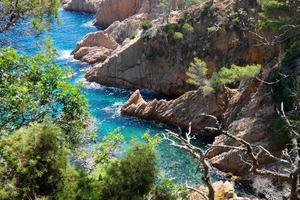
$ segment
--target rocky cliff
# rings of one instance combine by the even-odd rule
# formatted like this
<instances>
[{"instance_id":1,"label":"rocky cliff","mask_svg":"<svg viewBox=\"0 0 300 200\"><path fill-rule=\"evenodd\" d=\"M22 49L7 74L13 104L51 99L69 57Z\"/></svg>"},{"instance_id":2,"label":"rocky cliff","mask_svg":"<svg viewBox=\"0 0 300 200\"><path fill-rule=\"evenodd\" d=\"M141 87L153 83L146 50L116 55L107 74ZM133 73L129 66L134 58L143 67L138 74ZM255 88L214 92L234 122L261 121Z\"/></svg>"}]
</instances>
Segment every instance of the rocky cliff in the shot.
<instances>
[{"instance_id":1,"label":"rocky cliff","mask_svg":"<svg viewBox=\"0 0 300 200\"><path fill-rule=\"evenodd\" d=\"M268 46L256 37L261 34L268 39L274 36L262 30L258 33L251 27L257 13L255 1L242 1L228 0L224 1L216 1L208 11L206 6L198 6L182 12L174 12L167 19L159 18L153 18L153 27L147 30L141 30L141 23L152 15L148 10L140 14L134 14L121 22L124 16L112 17L111 25L105 30L90 34L79 43L73 53L75 58L94 64L88 71L86 76L87 80L114 86L125 86L136 89L143 88L148 88L167 95L182 95L174 100L156 100L145 102L137 90L122 108L122 113L145 119L154 120L185 128L192 122L192 127L195 133L206 134L205 132L199 132L204 126L214 126L213 122L202 114L216 115L222 122L224 128L248 141L269 147L271 134L271 120L275 116L274 104L268 86L259 80L254 80L229 91L229 101L226 107L220 107L217 96L213 93L205 96L200 90L192 91L193 87L185 82L187 78L185 72L188 65L195 56L200 57L208 64L209 74L224 66L228 67L232 64L242 65L258 63L263 65L262 79L269 77L271 73L269 62L280 53L281 46ZM244 172L245 167L240 161L238 152L234 150L230 151L220 148L215 148L210 154L212 163L220 169L240 174ZM213 144L233 144L232 141L222 136L217 136ZM135 11L130 13L140 12L141 4L135 4L138 5Z\"/></svg>"},{"instance_id":2,"label":"rocky cliff","mask_svg":"<svg viewBox=\"0 0 300 200\"><path fill-rule=\"evenodd\" d=\"M272 121L276 115L274 103L272 96L270 85L258 80L253 80L246 83L240 84L238 88L227 91L228 103L225 107L219 108L218 99L214 93L207 95L203 95L201 90L187 92L178 98L170 101L162 100L153 100L149 102L144 101L138 91L134 92L128 101L124 105L122 109L122 113L127 115L136 116L140 118L158 121L185 128L192 122L192 128L195 134L207 136L208 133L201 131L205 126L215 126L210 118L205 117L203 114L215 115L221 122L226 130L254 144L259 144L271 150L272 125ZM247 33L241 30L228 17L229 15L221 11L217 17L218 22L223 22L218 29L210 33L209 19L192 12L188 14L194 20L193 25L195 32L190 38L198 43L203 48L191 48L194 43L184 49L185 54L181 54L182 60L189 60L190 48L194 50L199 57L203 59L208 63L209 71L211 73L221 66L229 66L232 64L244 64L260 63L263 67L262 73L260 78L267 81L272 76L273 58L279 55L281 46L269 46L258 43L257 36L251 34L251 30L248 29ZM209 154L212 164L219 169L241 175L245 174L245 164L241 162L239 156L241 152L237 150L230 150L222 148L215 148ZM236 145L233 141L224 136L216 136L213 145ZM224 8L220 0L218 1L213 9ZM238 1L238 7L243 6L254 6L244 1L241 6ZM165 45L169 47L170 43L167 44L160 41L160 50ZM147 47L154 45L153 39L149 39ZM263 32L265 37L272 37L272 34ZM177 41L176 44L182 44L183 41ZM181 46L176 46L176 52ZM161 57L157 60L164 60ZM237 6L236 2L233 6Z\"/></svg>"},{"instance_id":3,"label":"rocky cliff","mask_svg":"<svg viewBox=\"0 0 300 200\"><path fill-rule=\"evenodd\" d=\"M185 12L173 12L167 20L160 18L152 22L153 28L143 32L140 28L142 21L151 15L147 13L130 17L123 21L116 21L104 31L113 38L120 46L116 50L109 53L105 48L103 54L110 56L103 56L101 60L92 59L92 64L97 63L89 71L86 77L88 81L94 81L101 84L105 84L115 86L125 86L136 89L139 88L148 88L161 93L169 95L180 95L194 88L186 83L187 77L185 73L187 66L195 56L199 56L208 63L209 71L211 73L216 69L223 66L228 66L232 64L257 63L265 63L273 56L277 49L266 49L249 30L251 19L244 19L238 14L234 14L237 7L247 9L247 11L252 12L249 8L255 6L249 1L240 2L230 1L223 2L218 0L210 12L206 13L202 5ZM236 22L236 17L241 17L242 25ZM124 39L134 34L134 39ZM83 59L75 57L84 61L90 61L87 59ZM94 47L90 52L95 52ZM94 46L100 46L96 42Z\"/></svg>"},{"instance_id":4,"label":"rocky cliff","mask_svg":"<svg viewBox=\"0 0 300 200\"><path fill-rule=\"evenodd\" d=\"M104 0L64 0L62 1L63 7L64 9L72 11L76 11L92 13L96 13L99 6L99 4Z\"/></svg>"}]
</instances>

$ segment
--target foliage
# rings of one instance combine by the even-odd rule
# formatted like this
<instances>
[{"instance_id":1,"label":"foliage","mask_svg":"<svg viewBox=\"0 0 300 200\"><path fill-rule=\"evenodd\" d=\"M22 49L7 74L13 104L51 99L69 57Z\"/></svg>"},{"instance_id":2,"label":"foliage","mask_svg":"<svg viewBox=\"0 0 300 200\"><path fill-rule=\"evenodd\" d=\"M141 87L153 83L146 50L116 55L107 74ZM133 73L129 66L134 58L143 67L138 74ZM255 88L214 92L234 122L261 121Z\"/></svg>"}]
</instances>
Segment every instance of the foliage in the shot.
<instances>
[{"instance_id":1,"label":"foliage","mask_svg":"<svg viewBox=\"0 0 300 200\"><path fill-rule=\"evenodd\" d=\"M208 69L207 68L207 64L203 61L200 59L195 57L191 63L190 64L186 72L186 74L189 78L187 79L187 83L192 84L190 85L203 86L206 84L206 78Z\"/></svg>"},{"instance_id":2,"label":"foliage","mask_svg":"<svg viewBox=\"0 0 300 200\"><path fill-rule=\"evenodd\" d=\"M64 145L63 138L63 134L60 129L52 125L34 125L26 129L21 129L10 135L0 139L0 199L33 199L48 196L53 196L59 192L64 193L70 197L71 193L76 187L76 183L72 182L71 186L69 180L77 176L76 172L70 165L67 159L68 151Z\"/></svg>"},{"instance_id":3,"label":"foliage","mask_svg":"<svg viewBox=\"0 0 300 200\"><path fill-rule=\"evenodd\" d=\"M243 67L238 66L233 64L230 68L222 67L218 72L214 72L210 80L209 81L210 86L214 88L221 88L222 86L230 84L234 82L239 81L250 79L256 76L260 73L261 69L261 65L247 65Z\"/></svg>"},{"instance_id":4,"label":"foliage","mask_svg":"<svg viewBox=\"0 0 300 200\"><path fill-rule=\"evenodd\" d=\"M47 121L55 123L62 129L65 134L67 142L71 144L76 144L81 140L87 125L86 123L89 116L87 100L81 93L79 88L68 83L66 78L70 71L62 68L54 63L52 59L55 57L55 51L51 48L46 49L35 55L30 57L25 55L19 54L14 50L10 48L3 48L0 52L0 99L1 103L0 108L0 133L8 132L12 132L33 122L43 122Z\"/></svg>"},{"instance_id":5,"label":"foliage","mask_svg":"<svg viewBox=\"0 0 300 200\"><path fill-rule=\"evenodd\" d=\"M0 0L0 33L8 29L15 24L18 19L23 17L26 15L30 15L32 18L32 23L34 27L38 30L42 30L48 27L50 23L57 19L58 15L58 10L60 6L60 0L42 0L44 1L36 0Z\"/></svg>"},{"instance_id":6,"label":"foliage","mask_svg":"<svg viewBox=\"0 0 300 200\"><path fill-rule=\"evenodd\" d=\"M173 36L175 32L181 31L180 30L180 28L178 24L170 23L168 23L164 28L164 32L168 33L166 34L172 36Z\"/></svg>"},{"instance_id":7,"label":"foliage","mask_svg":"<svg viewBox=\"0 0 300 200\"><path fill-rule=\"evenodd\" d=\"M186 72L187 77L188 75L187 83L198 86L202 89L202 91L206 94L214 90L220 90L223 86L239 81L250 79L254 77L260 73L261 67L260 65L249 65L242 67L233 64L230 68L223 67L218 71L213 73L210 79L207 79L207 71L208 73L207 64L199 58L194 58L194 59L189 66Z\"/></svg>"},{"instance_id":8,"label":"foliage","mask_svg":"<svg viewBox=\"0 0 300 200\"><path fill-rule=\"evenodd\" d=\"M300 98L298 94L300 89L299 82L300 84L300 77L294 75L296 74L292 71L298 66L298 61L297 61L300 55L300 51L299 49L300 45L300 41L296 41L288 48L284 54L281 65L280 73L287 74L293 73L291 74L293 75L287 78L283 79L282 78L280 74L275 77L275 79L280 80L278 83L273 85L273 91L274 91L273 95L275 102L279 105L282 101L284 104L284 106L287 111L292 110L293 110L295 106L296 108L299 101L300 103Z\"/></svg>"},{"instance_id":9,"label":"foliage","mask_svg":"<svg viewBox=\"0 0 300 200\"><path fill-rule=\"evenodd\" d=\"M188 23L184 23L182 27L184 30L192 32L194 29L192 25Z\"/></svg>"},{"instance_id":10,"label":"foliage","mask_svg":"<svg viewBox=\"0 0 300 200\"><path fill-rule=\"evenodd\" d=\"M175 32L173 36L174 39L177 40L178 40L183 38L183 34L180 32Z\"/></svg>"},{"instance_id":11,"label":"foliage","mask_svg":"<svg viewBox=\"0 0 300 200\"><path fill-rule=\"evenodd\" d=\"M147 31L143 33L142 37L143 41L146 41L151 39L152 37L152 32L151 31Z\"/></svg>"},{"instance_id":12,"label":"foliage","mask_svg":"<svg viewBox=\"0 0 300 200\"><path fill-rule=\"evenodd\" d=\"M184 185L178 184L172 181L167 179L164 179L159 182L160 183L155 184L150 193L148 196L150 196L149 199L154 200L183 200L188 199L188 193L187 189Z\"/></svg>"},{"instance_id":13,"label":"foliage","mask_svg":"<svg viewBox=\"0 0 300 200\"><path fill-rule=\"evenodd\" d=\"M272 122L273 131L274 135L273 141L274 141L276 145L280 145L282 147L288 143L289 141L290 143L290 139L287 134L288 133L287 126L286 122L280 117L276 117Z\"/></svg>"},{"instance_id":14,"label":"foliage","mask_svg":"<svg viewBox=\"0 0 300 200\"><path fill-rule=\"evenodd\" d=\"M126 152L124 156L119 160L115 160L111 161L108 165L102 172L99 176L99 181L98 190L100 195L100 199L140 199L149 192L151 188L155 181L158 171L156 160L156 155L155 148L158 143L158 137L151 138L149 134L146 134L144 138L146 139L146 143L139 142L135 140L133 140L130 147Z\"/></svg>"},{"instance_id":15,"label":"foliage","mask_svg":"<svg viewBox=\"0 0 300 200\"><path fill-rule=\"evenodd\" d=\"M147 19L143 21L142 26L143 30L147 30L151 28L153 25L152 26L152 21L148 19Z\"/></svg>"},{"instance_id":16,"label":"foliage","mask_svg":"<svg viewBox=\"0 0 300 200\"><path fill-rule=\"evenodd\" d=\"M300 21L299 17L300 11L300 2L296 0L260 0L259 3L261 4L262 10L260 14L261 16L261 25L275 31L286 32L286 33L290 31L292 32L299 31L299 27Z\"/></svg>"},{"instance_id":17,"label":"foliage","mask_svg":"<svg viewBox=\"0 0 300 200\"><path fill-rule=\"evenodd\" d=\"M135 38L137 36L137 32L133 32L131 33L130 33L129 37L131 40Z\"/></svg>"},{"instance_id":18,"label":"foliage","mask_svg":"<svg viewBox=\"0 0 300 200\"><path fill-rule=\"evenodd\" d=\"M96 162L99 164L108 163L112 158L113 160L113 153L115 153L118 149L119 151L120 146L124 139L124 137L119 131L119 129L118 129L113 132L110 133L103 138L100 144L97 145L96 152Z\"/></svg>"}]
</instances>

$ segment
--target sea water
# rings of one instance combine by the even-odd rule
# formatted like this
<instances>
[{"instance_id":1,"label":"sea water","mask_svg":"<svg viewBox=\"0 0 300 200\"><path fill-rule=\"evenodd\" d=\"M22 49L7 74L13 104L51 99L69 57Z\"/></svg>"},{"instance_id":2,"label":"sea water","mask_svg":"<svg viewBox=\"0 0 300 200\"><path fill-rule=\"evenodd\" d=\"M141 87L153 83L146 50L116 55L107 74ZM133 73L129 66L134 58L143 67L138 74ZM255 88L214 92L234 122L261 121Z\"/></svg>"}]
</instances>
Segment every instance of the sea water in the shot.
<instances>
[{"instance_id":1,"label":"sea water","mask_svg":"<svg viewBox=\"0 0 300 200\"><path fill-rule=\"evenodd\" d=\"M15 48L20 52L32 55L39 51L41 45L46 34L52 38L54 45L58 52L58 56L56 62L62 66L71 66L75 72L74 76L70 80L71 84L84 83L84 92L89 102L91 111L97 130L99 141L104 136L119 127L125 138L125 145L128 144L133 136L139 138L147 131L150 131L151 135L162 134L167 130L173 128L166 125L143 120L132 117L121 115L120 111L122 104L128 100L133 91L128 89L103 86L96 83L89 83L84 78L84 70L88 65L74 60L70 54L72 50L76 47L76 43L82 39L88 33L96 31L98 29L91 24L95 16L90 14L65 11L60 8L59 15L62 22L61 24L54 23L49 30L41 34L37 34L31 27L30 19L20 20L17 25L4 33L0 34L0 47L9 46ZM158 155L158 164L160 168L159 178L170 178L177 182L184 183L187 181L193 183L199 183L201 174L196 174L198 163L190 154L185 151L172 146L166 141L162 141L157 149ZM142 90L142 94L145 99L150 100L154 98L161 98L162 96L148 90Z\"/></svg>"}]
</instances>

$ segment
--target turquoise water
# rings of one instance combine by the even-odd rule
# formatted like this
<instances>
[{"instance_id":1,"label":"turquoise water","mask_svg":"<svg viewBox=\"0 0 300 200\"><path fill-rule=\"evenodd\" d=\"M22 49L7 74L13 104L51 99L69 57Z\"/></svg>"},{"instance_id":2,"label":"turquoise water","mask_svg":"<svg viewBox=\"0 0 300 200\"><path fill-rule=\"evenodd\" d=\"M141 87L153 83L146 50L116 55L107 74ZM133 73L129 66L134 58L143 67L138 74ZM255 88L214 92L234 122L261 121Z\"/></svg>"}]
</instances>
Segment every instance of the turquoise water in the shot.
<instances>
[{"instance_id":1,"label":"turquoise water","mask_svg":"<svg viewBox=\"0 0 300 200\"><path fill-rule=\"evenodd\" d=\"M90 32L98 30L91 25L94 15L60 10L60 16L62 20L62 24L54 24L49 31L40 35L36 35L28 28L32 25L26 20L19 22L18 26L7 32L0 34L0 46L11 46L22 52L29 54L33 54L37 52L41 43L46 34L51 36L54 42L54 46L58 51L59 55L56 61L62 66L67 65L73 68L75 75L70 81L75 84L80 82L84 83L85 87L84 91L89 102L90 106L90 110L94 118L95 124L97 126L99 139L111 131L120 128L122 133L125 136L127 144L132 136L141 137L148 129L152 135L164 133L169 127L168 126L121 115L120 112L121 105L129 98L133 91L124 89L102 86L95 83L87 83L84 78L84 69L88 66L72 59L70 53L75 47L77 42L85 35ZM158 163L160 167L160 176L173 179L178 182L184 183L185 181L194 182L199 182L201 175L195 175L197 163L191 155L180 149L171 146L164 140L159 146L157 150L159 156ZM143 90L143 96L147 99L160 98L159 95L147 90Z\"/></svg>"}]
</instances>

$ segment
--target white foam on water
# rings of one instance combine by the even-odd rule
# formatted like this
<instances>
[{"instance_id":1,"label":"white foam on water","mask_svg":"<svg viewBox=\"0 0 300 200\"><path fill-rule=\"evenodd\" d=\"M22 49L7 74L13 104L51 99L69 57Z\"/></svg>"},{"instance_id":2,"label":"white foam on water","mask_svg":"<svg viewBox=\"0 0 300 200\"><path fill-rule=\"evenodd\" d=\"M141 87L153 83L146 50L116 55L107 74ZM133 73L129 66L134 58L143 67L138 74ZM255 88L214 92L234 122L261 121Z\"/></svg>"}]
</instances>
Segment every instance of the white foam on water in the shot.
<instances>
[{"instance_id":1,"label":"white foam on water","mask_svg":"<svg viewBox=\"0 0 300 200\"><path fill-rule=\"evenodd\" d=\"M88 89L100 90L104 90L105 88L105 86L103 86L97 83L93 82L88 82L84 77L79 79L75 82L83 84L84 87Z\"/></svg>"},{"instance_id":2,"label":"white foam on water","mask_svg":"<svg viewBox=\"0 0 300 200\"><path fill-rule=\"evenodd\" d=\"M123 103L121 102L116 102L114 103L110 106L103 108L101 110L107 113L112 114L112 118L113 118L117 117L121 115L121 110Z\"/></svg>"},{"instance_id":3,"label":"white foam on water","mask_svg":"<svg viewBox=\"0 0 300 200\"><path fill-rule=\"evenodd\" d=\"M61 60L73 60L73 56L71 54L72 50L59 50L58 53L58 58L56 59Z\"/></svg>"},{"instance_id":4,"label":"white foam on water","mask_svg":"<svg viewBox=\"0 0 300 200\"><path fill-rule=\"evenodd\" d=\"M90 21L89 21L81 25L81 27L94 27L93 22L93 20L92 20Z\"/></svg>"}]
</instances>

